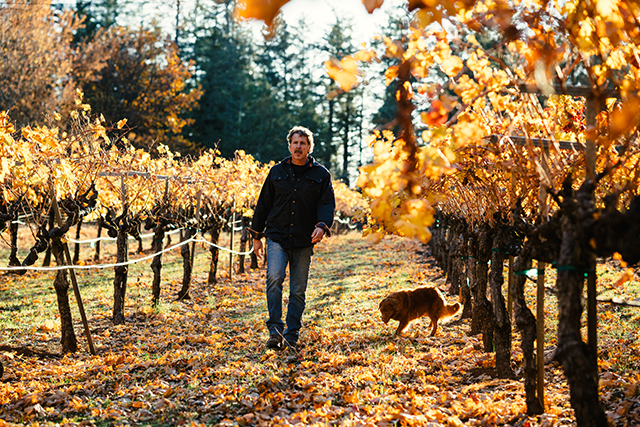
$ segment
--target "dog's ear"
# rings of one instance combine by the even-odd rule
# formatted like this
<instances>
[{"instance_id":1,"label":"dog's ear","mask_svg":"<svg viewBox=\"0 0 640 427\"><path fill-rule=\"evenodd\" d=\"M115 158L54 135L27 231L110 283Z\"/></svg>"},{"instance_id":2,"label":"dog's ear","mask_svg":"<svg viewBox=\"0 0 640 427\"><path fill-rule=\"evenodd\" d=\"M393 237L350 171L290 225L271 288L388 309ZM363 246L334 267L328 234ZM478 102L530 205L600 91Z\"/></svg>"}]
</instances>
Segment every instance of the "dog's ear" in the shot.
<instances>
[{"instance_id":1,"label":"dog's ear","mask_svg":"<svg viewBox=\"0 0 640 427\"><path fill-rule=\"evenodd\" d=\"M393 311L395 310L394 305L394 297L392 293L380 302L379 307L380 311L387 311L385 312Z\"/></svg>"},{"instance_id":2,"label":"dog's ear","mask_svg":"<svg viewBox=\"0 0 640 427\"><path fill-rule=\"evenodd\" d=\"M401 312L404 305L403 297L403 293L393 293L387 297L389 305L392 311L394 316L400 312Z\"/></svg>"},{"instance_id":3,"label":"dog's ear","mask_svg":"<svg viewBox=\"0 0 640 427\"><path fill-rule=\"evenodd\" d=\"M384 323L386 323L397 314L397 310L395 302L395 294L391 294L381 301L379 305L379 309L382 315L382 319Z\"/></svg>"}]
</instances>

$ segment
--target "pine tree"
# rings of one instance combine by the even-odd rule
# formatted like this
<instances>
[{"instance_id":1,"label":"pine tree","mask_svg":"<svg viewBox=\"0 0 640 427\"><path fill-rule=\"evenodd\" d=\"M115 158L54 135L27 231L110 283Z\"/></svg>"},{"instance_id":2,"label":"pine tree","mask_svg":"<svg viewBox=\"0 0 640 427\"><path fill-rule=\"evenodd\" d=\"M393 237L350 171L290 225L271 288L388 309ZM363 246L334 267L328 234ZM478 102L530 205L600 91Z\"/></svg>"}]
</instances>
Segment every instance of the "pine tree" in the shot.
<instances>
[{"instance_id":1,"label":"pine tree","mask_svg":"<svg viewBox=\"0 0 640 427\"><path fill-rule=\"evenodd\" d=\"M280 141L284 141L284 137L290 128L297 125L301 125L310 129L316 135L313 156L324 163L326 151L326 147L321 137L324 124L316 106L322 101L322 94L319 89L314 71L320 69L321 64L313 58L311 46L303 40L307 25L304 20L292 27L283 20L277 20L271 31L266 33L260 46L260 52L258 62L282 109L282 116L274 119L280 124L281 134Z\"/></svg>"},{"instance_id":2,"label":"pine tree","mask_svg":"<svg viewBox=\"0 0 640 427\"><path fill-rule=\"evenodd\" d=\"M250 35L232 18L233 2L229 0L223 4L215 4L208 8L200 9L196 20L192 18L190 23L194 28L195 40L191 49L196 68L197 81L203 92L199 108L191 114L195 122L189 130L194 140L207 147L218 148L223 156L230 157L238 150L244 150L262 161L283 157L286 153L286 146L277 147L274 143L278 129L274 128L272 117L281 111L281 105L275 100L268 83L255 64L255 48ZM281 141L285 138L280 134Z\"/></svg>"},{"instance_id":3,"label":"pine tree","mask_svg":"<svg viewBox=\"0 0 640 427\"><path fill-rule=\"evenodd\" d=\"M340 147L341 160L334 158L332 163L339 172L334 175L349 185L350 174L354 172L356 166L352 160L354 147L360 147L362 115L361 100L363 88L359 87L346 93L337 87L334 81L327 77L326 89L327 93L326 104L328 122L326 130L327 134L326 138L331 146ZM332 57L339 59L352 54L358 50L354 43L351 35L352 27L351 23L347 20L337 17L336 21L325 38L325 52Z\"/></svg>"}]
</instances>

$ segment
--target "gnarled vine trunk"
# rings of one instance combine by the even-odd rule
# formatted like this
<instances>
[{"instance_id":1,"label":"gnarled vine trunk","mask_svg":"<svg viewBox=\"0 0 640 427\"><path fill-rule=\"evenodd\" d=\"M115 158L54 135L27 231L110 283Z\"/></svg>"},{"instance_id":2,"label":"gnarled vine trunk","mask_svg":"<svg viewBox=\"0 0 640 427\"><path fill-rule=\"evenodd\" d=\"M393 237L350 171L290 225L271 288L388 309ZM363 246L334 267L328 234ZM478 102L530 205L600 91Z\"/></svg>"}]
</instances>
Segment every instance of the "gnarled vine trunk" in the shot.
<instances>
[{"instance_id":1,"label":"gnarled vine trunk","mask_svg":"<svg viewBox=\"0 0 640 427\"><path fill-rule=\"evenodd\" d=\"M488 268L488 263L491 257L492 240L490 230L488 225L484 224L480 228L478 235L478 250L476 254L476 281L475 286L472 291L474 302L472 318L471 335L482 333L483 347L485 352L493 352L494 348L494 326L493 322L494 316L491 304L487 298Z\"/></svg>"},{"instance_id":2,"label":"gnarled vine trunk","mask_svg":"<svg viewBox=\"0 0 640 427\"><path fill-rule=\"evenodd\" d=\"M181 248L181 255L183 259L183 272L182 287L178 293L177 300L179 301L187 299L191 299L190 292L190 288L193 266L190 245L185 243ZM183 236L183 241L190 240L197 232L196 228L191 227L186 229L186 231Z\"/></svg>"},{"instance_id":3,"label":"gnarled vine trunk","mask_svg":"<svg viewBox=\"0 0 640 427\"><path fill-rule=\"evenodd\" d=\"M153 272L152 293L152 304L156 307L160 299L160 287L162 263L162 254L158 252L162 252L165 233L165 228L160 225L155 227L152 243L152 249L153 253L158 253L154 257L151 264L151 268Z\"/></svg>"},{"instance_id":4,"label":"gnarled vine trunk","mask_svg":"<svg viewBox=\"0 0 640 427\"><path fill-rule=\"evenodd\" d=\"M491 267L489 278L492 305L494 317L494 331L496 372L499 378L513 378L514 374L511 365L511 320L506 308L505 300L502 291L504 280L504 261L506 257L506 249L508 241L508 231L505 227L498 224L497 231L493 240L493 244L491 256Z\"/></svg>"},{"instance_id":5,"label":"gnarled vine trunk","mask_svg":"<svg viewBox=\"0 0 640 427\"><path fill-rule=\"evenodd\" d=\"M460 297L463 308L461 316L462 319L468 319L472 318L473 308L471 296L471 289L475 287L476 281L476 263L475 256L476 250L472 233L467 229L463 231L463 244L461 254L464 267L464 274L462 278Z\"/></svg>"},{"instance_id":6,"label":"gnarled vine trunk","mask_svg":"<svg viewBox=\"0 0 640 427\"><path fill-rule=\"evenodd\" d=\"M513 300L514 317L516 325L521 335L521 347L523 355L523 366L525 397L528 415L540 414L544 412L544 408L537 393L537 368L534 350L534 345L537 335L537 329L536 318L526 304L524 293L524 288L526 283L527 277L523 272L531 268L532 262L528 247L525 245L519 256L515 258L513 266L514 271L520 274L514 274L511 287L511 292Z\"/></svg>"},{"instance_id":7,"label":"gnarled vine trunk","mask_svg":"<svg viewBox=\"0 0 640 427\"><path fill-rule=\"evenodd\" d=\"M561 207L562 216L561 221L562 239L557 269L558 271L556 285L558 292L558 344L555 357L561 364L569 385L571 404L575 412L577 424L582 427L604 427L608 425L606 416L599 402L597 380L597 366L587 344L582 341L581 332L582 300L585 275L590 265L588 240L583 237L590 235L584 231L593 219L594 206L593 201L593 186L590 181L586 181L577 192L577 198L573 196L570 182L566 183L563 192L564 200Z\"/></svg>"},{"instance_id":8,"label":"gnarled vine trunk","mask_svg":"<svg viewBox=\"0 0 640 427\"><path fill-rule=\"evenodd\" d=\"M97 226L97 230L96 237L97 239L95 243L95 248L94 261L99 261L100 257L100 243L101 243L100 239L102 231L102 222L98 220Z\"/></svg>"},{"instance_id":9,"label":"gnarled vine trunk","mask_svg":"<svg viewBox=\"0 0 640 427\"><path fill-rule=\"evenodd\" d=\"M251 218L244 216L242 218L242 230L240 242L240 252L243 253L247 250L247 244L250 240L250 234L248 231L247 227L249 227ZM239 255L239 264L238 273L241 274L245 273L245 255Z\"/></svg>"},{"instance_id":10,"label":"gnarled vine trunk","mask_svg":"<svg viewBox=\"0 0 640 427\"><path fill-rule=\"evenodd\" d=\"M114 267L115 274L114 279L114 298L113 315L112 320L115 325L124 324L125 320L124 309L127 283L128 273L128 266L124 265ZM128 259L128 234L125 227L121 227L117 236L117 263L125 263Z\"/></svg>"},{"instance_id":11,"label":"gnarled vine trunk","mask_svg":"<svg viewBox=\"0 0 640 427\"><path fill-rule=\"evenodd\" d=\"M462 282L464 267L463 261L461 257L462 237L459 231L459 227L456 226L454 230L452 230L451 249L449 253L450 263L449 275L447 279L450 284L448 292L451 296L460 295L460 291L463 284Z\"/></svg>"},{"instance_id":12,"label":"gnarled vine trunk","mask_svg":"<svg viewBox=\"0 0 640 427\"><path fill-rule=\"evenodd\" d=\"M56 294L61 324L61 336L62 354L77 352L77 339L74 331L68 294L69 287L69 283L67 279L67 270L57 270L54 282L54 287ZM65 265L64 252L64 248L60 238L53 238L50 245L52 254L58 265Z\"/></svg>"},{"instance_id":13,"label":"gnarled vine trunk","mask_svg":"<svg viewBox=\"0 0 640 427\"><path fill-rule=\"evenodd\" d=\"M46 250L45 252L45 256L43 258L42 267L46 267L50 266L51 262L51 245L49 245ZM48 224L47 229L50 230L54 228L55 220L55 216L52 208L48 215L47 222Z\"/></svg>"},{"instance_id":14,"label":"gnarled vine trunk","mask_svg":"<svg viewBox=\"0 0 640 427\"><path fill-rule=\"evenodd\" d=\"M218 247L213 245L218 245L221 229L221 227L215 227L210 230L211 240L212 245L210 247L211 258L207 284L210 285L215 285L217 282L217 272L219 257L219 251Z\"/></svg>"},{"instance_id":15,"label":"gnarled vine trunk","mask_svg":"<svg viewBox=\"0 0 640 427\"><path fill-rule=\"evenodd\" d=\"M10 243L11 245L9 257L9 266L20 266L21 264L17 256L17 252L18 248L17 246L18 234L18 224L15 218L10 222L9 228L10 236Z\"/></svg>"},{"instance_id":16,"label":"gnarled vine trunk","mask_svg":"<svg viewBox=\"0 0 640 427\"><path fill-rule=\"evenodd\" d=\"M83 222L82 218L80 218L76 226L76 231L75 236L76 242L74 245L74 249L73 264L77 264L79 261L80 245L81 244L77 242L80 238L81 234L81 230Z\"/></svg>"}]
</instances>

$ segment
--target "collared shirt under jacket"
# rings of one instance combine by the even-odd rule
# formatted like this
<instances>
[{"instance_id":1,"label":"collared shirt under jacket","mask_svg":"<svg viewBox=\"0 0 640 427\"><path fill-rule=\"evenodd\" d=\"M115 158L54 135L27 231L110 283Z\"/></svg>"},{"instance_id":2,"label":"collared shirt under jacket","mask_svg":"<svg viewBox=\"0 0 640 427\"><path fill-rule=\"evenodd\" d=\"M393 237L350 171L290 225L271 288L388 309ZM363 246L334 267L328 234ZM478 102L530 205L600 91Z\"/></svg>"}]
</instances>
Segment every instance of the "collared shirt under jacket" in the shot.
<instances>
[{"instance_id":1,"label":"collared shirt under jacket","mask_svg":"<svg viewBox=\"0 0 640 427\"><path fill-rule=\"evenodd\" d=\"M252 230L260 234L264 231L265 236L289 249L312 246L311 235L316 227L322 227L328 235L333 221L335 208L335 199L330 172L309 156L306 164L295 175L290 156L272 167L263 185L255 210L252 223Z\"/></svg>"}]
</instances>

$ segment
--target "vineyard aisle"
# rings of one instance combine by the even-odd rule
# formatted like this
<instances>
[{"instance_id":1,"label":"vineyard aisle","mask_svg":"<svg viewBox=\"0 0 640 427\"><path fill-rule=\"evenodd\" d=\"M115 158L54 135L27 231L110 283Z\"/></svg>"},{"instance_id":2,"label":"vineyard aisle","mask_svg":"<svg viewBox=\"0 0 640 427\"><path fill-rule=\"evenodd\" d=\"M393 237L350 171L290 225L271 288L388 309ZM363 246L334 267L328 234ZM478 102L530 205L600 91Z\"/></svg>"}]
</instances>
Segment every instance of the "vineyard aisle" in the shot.
<instances>
[{"instance_id":1,"label":"vineyard aisle","mask_svg":"<svg viewBox=\"0 0 640 427\"><path fill-rule=\"evenodd\" d=\"M493 378L494 355L484 353L479 337L468 337L469 321L455 318L440 326L435 337L429 337L429 320L417 320L401 339L393 336L397 322L381 323L378 304L391 291L427 285L439 286L445 292L444 279L421 243L395 237L386 238L372 247L356 233L330 237L316 247L299 352L266 350L264 269L234 275L230 283L222 267L218 284L207 289L207 251L198 247L190 301L172 302L181 285L180 257L178 253L166 254L161 304L158 310L151 309L151 268L132 269L125 310L126 325L111 325L112 271L80 272L79 279L98 356L89 356L79 323L76 327L81 351L63 358L54 356L59 325L55 319L55 292L46 289L54 283L51 273L27 273L24 277L7 276L0 288L0 320L6 336L0 344L22 345L42 352L37 358L8 351L0 353L5 370L0 387L0 424L75 425L328 425L428 425L432 426L493 425L575 425L566 383L560 367L552 362L546 366L546 413L539 417L527 418L522 379L506 380ZM603 404L611 421L640 422L639 371L601 372L601 378ZM521 376L519 336L514 332L514 371ZM36 321L24 318L22 327L11 311L27 306ZM446 295L450 303L458 298Z\"/></svg>"}]
</instances>

